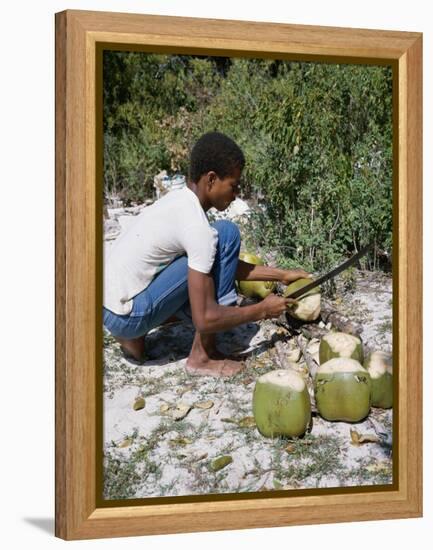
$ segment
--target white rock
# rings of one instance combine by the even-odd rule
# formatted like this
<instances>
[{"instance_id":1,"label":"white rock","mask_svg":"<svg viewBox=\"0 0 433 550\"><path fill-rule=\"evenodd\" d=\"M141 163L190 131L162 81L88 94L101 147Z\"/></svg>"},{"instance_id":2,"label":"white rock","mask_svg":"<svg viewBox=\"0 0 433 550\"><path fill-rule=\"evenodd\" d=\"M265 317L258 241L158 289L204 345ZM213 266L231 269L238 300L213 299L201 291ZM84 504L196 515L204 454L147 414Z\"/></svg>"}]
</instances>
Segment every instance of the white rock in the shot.
<instances>
[{"instance_id":1,"label":"white rock","mask_svg":"<svg viewBox=\"0 0 433 550\"><path fill-rule=\"evenodd\" d=\"M234 220L240 218L249 214L251 209L246 202L239 198L236 198L230 205L227 209L221 212L214 208L209 209L209 214L218 219L223 219Z\"/></svg>"}]
</instances>

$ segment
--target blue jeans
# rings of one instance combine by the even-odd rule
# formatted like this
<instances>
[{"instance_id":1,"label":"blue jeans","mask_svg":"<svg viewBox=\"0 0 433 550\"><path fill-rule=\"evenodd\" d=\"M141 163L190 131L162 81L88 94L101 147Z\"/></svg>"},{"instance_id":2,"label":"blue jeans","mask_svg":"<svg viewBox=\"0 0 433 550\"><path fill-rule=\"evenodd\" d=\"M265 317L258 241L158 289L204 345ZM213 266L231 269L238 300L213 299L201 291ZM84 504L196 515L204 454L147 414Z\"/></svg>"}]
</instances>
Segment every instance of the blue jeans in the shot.
<instances>
[{"instance_id":1,"label":"blue jeans","mask_svg":"<svg viewBox=\"0 0 433 550\"><path fill-rule=\"evenodd\" d=\"M113 336L129 339L140 337L153 328L159 326L172 315L184 320L193 321L189 302L187 278L188 274L187 257L184 255L177 258L163 270L156 275L148 287L134 297L132 311L126 315L119 315L103 307L103 324ZM236 303L237 295L235 285L235 275L237 270L241 241L239 229L234 223L226 220L220 220L210 224L218 231L218 242L213 266L211 272L215 286L216 302L221 305L232 305Z\"/></svg>"}]
</instances>

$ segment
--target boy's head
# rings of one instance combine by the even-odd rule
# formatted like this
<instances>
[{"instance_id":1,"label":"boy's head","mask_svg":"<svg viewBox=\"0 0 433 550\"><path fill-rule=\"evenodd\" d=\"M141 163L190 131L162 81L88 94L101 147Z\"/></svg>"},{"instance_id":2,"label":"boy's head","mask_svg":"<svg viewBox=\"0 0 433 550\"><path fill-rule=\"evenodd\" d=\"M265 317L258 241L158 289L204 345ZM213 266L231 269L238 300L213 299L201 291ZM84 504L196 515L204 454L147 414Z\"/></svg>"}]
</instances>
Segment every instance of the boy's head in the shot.
<instances>
[{"instance_id":1,"label":"boy's head","mask_svg":"<svg viewBox=\"0 0 433 550\"><path fill-rule=\"evenodd\" d=\"M228 176L232 175L237 168L241 173L245 164L244 154L238 145L230 137L218 132L209 132L200 137L192 149L190 157L189 176L190 181L197 183L203 175L213 172L222 180Z\"/></svg>"}]
</instances>

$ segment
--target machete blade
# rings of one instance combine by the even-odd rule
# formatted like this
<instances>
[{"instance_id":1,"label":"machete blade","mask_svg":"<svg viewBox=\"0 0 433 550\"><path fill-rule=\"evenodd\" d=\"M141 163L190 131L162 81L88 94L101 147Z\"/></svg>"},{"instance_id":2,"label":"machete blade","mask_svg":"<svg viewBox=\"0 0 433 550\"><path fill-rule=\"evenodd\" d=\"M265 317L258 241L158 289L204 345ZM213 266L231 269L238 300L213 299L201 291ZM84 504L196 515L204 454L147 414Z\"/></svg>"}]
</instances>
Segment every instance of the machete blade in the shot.
<instances>
[{"instance_id":1,"label":"machete blade","mask_svg":"<svg viewBox=\"0 0 433 550\"><path fill-rule=\"evenodd\" d=\"M372 247L373 243L371 243L364 247L352 257L341 264L332 270L315 280L301 288L286 296L285 297L294 299L302 296L312 289L322 284L328 280L334 277L355 263L368 252L371 247Z\"/></svg>"}]
</instances>

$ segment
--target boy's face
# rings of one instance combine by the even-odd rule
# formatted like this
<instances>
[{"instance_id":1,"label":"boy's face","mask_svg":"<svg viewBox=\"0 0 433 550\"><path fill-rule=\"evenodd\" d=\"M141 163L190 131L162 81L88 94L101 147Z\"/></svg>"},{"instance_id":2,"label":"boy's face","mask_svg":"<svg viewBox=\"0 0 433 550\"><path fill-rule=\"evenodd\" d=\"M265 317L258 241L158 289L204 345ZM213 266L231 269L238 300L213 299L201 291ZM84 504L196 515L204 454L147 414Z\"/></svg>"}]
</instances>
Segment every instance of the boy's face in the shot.
<instances>
[{"instance_id":1,"label":"boy's face","mask_svg":"<svg viewBox=\"0 0 433 550\"><path fill-rule=\"evenodd\" d=\"M216 172L208 173L213 175L213 183L208 193L208 196L213 205L217 210L222 211L226 209L235 199L239 191L240 180L241 176L241 169L237 166L231 174L222 179L221 179L214 173Z\"/></svg>"}]
</instances>

